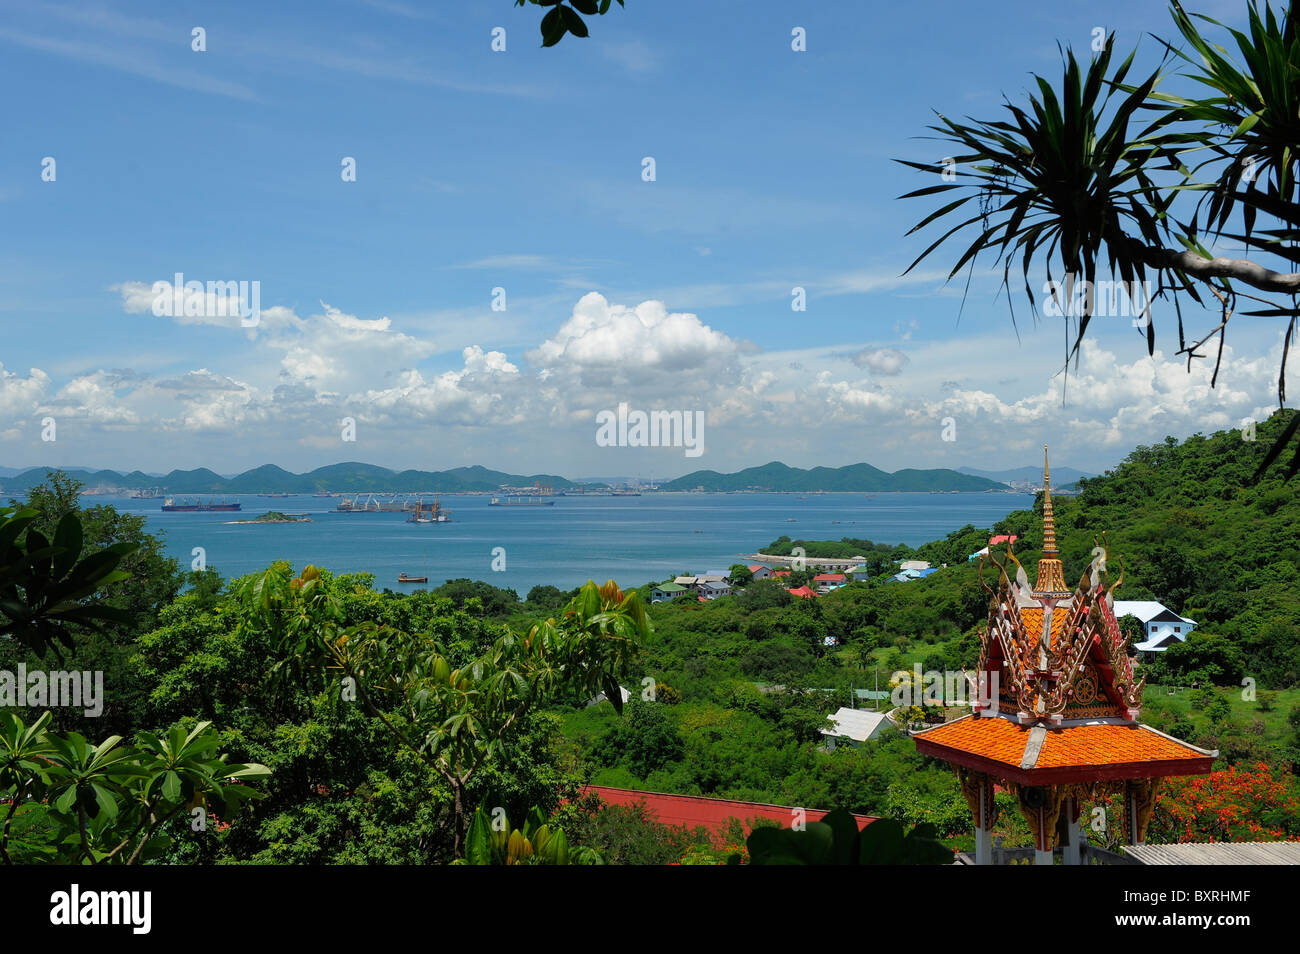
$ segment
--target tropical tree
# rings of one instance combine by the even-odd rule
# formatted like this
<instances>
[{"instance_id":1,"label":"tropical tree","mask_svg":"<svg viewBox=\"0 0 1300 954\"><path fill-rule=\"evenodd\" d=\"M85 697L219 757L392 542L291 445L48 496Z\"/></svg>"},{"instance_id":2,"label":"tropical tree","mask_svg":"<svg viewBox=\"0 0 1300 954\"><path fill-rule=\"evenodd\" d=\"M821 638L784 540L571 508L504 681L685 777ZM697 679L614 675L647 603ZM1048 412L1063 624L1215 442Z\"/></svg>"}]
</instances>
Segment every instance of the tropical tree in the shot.
<instances>
[{"instance_id":1,"label":"tropical tree","mask_svg":"<svg viewBox=\"0 0 1300 954\"><path fill-rule=\"evenodd\" d=\"M1300 13L1292 2L1279 14L1250 2L1247 32L1228 29L1210 18L1189 13L1175 0L1170 11L1185 48L1160 40L1166 52L1157 70L1135 83L1127 83L1133 53L1112 69L1113 34L1085 71L1069 50L1059 88L1036 76L1038 95L1030 95L1027 108L1006 103L1007 119L959 123L941 114L931 129L955 150L942 183L912 191L903 198L960 193L916 224L909 234L941 220L948 228L915 259L909 271L951 238L975 232L951 268L950 279L986 251L1002 269L1002 283L1011 301L1010 270L1019 268L1032 315L1038 313L1030 277L1061 269L1066 301L1073 302L1075 286L1094 290L1100 269L1120 277L1128 290L1155 279L1154 299L1171 298L1177 313L1179 349L1191 365L1217 337L1216 383L1229 321L1237 314L1283 319L1287 331L1276 393L1281 407L1285 403L1285 362L1300 313L1300 191ZM1182 300L1204 305L1211 296L1218 323L1202 337L1185 333ZM1076 361L1097 302L1087 290L1077 314L1061 313L1076 324L1064 366ZM1257 477L1271 465L1300 427L1300 415L1295 414L1260 465ZM1202 94L1182 97L1157 89L1175 68ZM1237 54L1203 36L1199 21L1225 30ZM1240 244L1248 257L1224 258L1209 248L1223 238ZM1142 316L1149 354L1155 350L1155 326L1148 301ZM1288 478L1300 471L1300 443L1286 470ZM934 175L934 165L901 159L902 164ZM1242 300L1262 306L1238 313ZM1050 285L1057 310L1062 303L1056 285Z\"/></svg>"},{"instance_id":2,"label":"tropical tree","mask_svg":"<svg viewBox=\"0 0 1300 954\"><path fill-rule=\"evenodd\" d=\"M618 682L630 674L641 645L652 629L638 594L624 594L612 580L599 587L589 581L559 616L534 625L523 637L502 626L501 635L468 662L453 666L451 651L437 638L370 621L344 627L338 600L315 567L307 566L297 578L288 579L285 564L278 564L262 574L247 578L239 591L247 612L245 625L261 627L272 637L275 677L295 684L329 682L343 698L355 700L406 748L435 770L451 791L455 830L455 853L460 857L471 814L470 787L487 764L505 759L531 713L553 699L604 693L621 713L622 704Z\"/></svg>"},{"instance_id":3,"label":"tropical tree","mask_svg":"<svg viewBox=\"0 0 1300 954\"><path fill-rule=\"evenodd\" d=\"M74 631L79 626L96 631L107 623L127 623L132 617L124 610L111 607L91 598L102 588L129 578L118 566L137 546L126 542L111 545L82 559L83 531L78 513L66 513L58 522L51 540L33 527L41 512L31 508L0 507L0 630L40 657L52 653L56 658L75 646Z\"/></svg>"},{"instance_id":4,"label":"tropical tree","mask_svg":"<svg viewBox=\"0 0 1300 954\"><path fill-rule=\"evenodd\" d=\"M269 770L258 764L226 764L217 731L206 721L188 728L178 723L160 735L141 731L132 745L113 735L96 746L77 733L59 735L48 731L49 712L29 726L12 713L0 712L0 806L7 806L0 822L0 863L131 864L157 858L171 842L163 827L181 813L192 812L191 831L205 832L207 813L232 816L244 802L261 794L246 783L267 778Z\"/></svg>"}]
</instances>

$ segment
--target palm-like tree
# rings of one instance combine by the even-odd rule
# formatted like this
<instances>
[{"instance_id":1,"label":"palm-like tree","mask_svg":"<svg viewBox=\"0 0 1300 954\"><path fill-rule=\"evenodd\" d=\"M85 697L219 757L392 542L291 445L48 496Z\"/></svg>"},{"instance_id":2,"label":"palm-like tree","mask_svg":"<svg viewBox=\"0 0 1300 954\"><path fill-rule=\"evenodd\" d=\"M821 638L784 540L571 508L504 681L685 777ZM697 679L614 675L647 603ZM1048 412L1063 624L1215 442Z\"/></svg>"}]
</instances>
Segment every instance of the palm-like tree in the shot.
<instances>
[{"instance_id":1,"label":"palm-like tree","mask_svg":"<svg viewBox=\"0 0 1300 954\"><path fill-rule=\"evenodd\" d=\"M961 152L953 157L960 169L952 180L908 193L905 199L957 191L959 196L925 217L909 233L958 218L909 267L909 271L956 235L975 233L956 260L949 278L987 251L1001 264L1007 292L1013 267L1019 266L1032 313L1037 312L1030 277L1045 265L1048 281L1059 266L1068 292L1079 279L1094 287L1099 265L1131 287L1155 279L1154 297L1172 297L1178 316L1179 352L1191 360L1206 357L1201 349L1218 336L1215 384L1227 329L1241 297L1264 305L1242 314L1286 319L1288 325L1278 382L1278 404L1285 405L1285 364L1300 312L1300 171L1300 12L1291 1L1281 15L1250 3L1248 33L1231 30L1206 17L1190 15L1174 0L1170 12L1186 46L1180 49L1161 41L1167 51L1158 69L1138 83L1127 83L1133 54L1112 69L1113 35L1085 70L1068 50L1060 91L1040 76L1027 109L1006 102L1007 119L959 123L942 115L930 129ZM1182 325L1181 296L1200 302L1203 290L1217 299L1220 321L1208 334L1190 343ZM1199 98L1175 96L1157 89L1174 65L1187 68L1182 75L1207 91ZM1085 297L1065 359L1076 358L1095 308L1090 294ZM1240 61L1201 34L1197 20L1225 29L1235 44ZM1263 474L1300 427L1300 416L1295 413L1258 470ZM1248 258L1215 256L1204 244L1222 238L1240 243ZM1149 354L1155 351L1155 327L1148 313L1145 325ZM1175 214L1176 199L1192 200L1184 221ZM1286 470L1288 478L1300 470L1300 445ZM1259 263L1258 256L1281 258L1281 271ZM899 159L907 165L933 175L935 166Z\"/></svg>"}]
</instances>

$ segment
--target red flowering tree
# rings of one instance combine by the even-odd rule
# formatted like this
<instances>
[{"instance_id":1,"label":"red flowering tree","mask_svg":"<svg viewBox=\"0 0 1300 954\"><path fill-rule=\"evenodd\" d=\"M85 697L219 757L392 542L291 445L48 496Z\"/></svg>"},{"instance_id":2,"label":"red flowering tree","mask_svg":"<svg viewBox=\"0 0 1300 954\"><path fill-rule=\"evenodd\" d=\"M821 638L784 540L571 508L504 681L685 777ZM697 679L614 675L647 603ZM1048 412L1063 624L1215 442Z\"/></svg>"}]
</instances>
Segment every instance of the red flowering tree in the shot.
<instances>
[{"instance_id":1,"label":"red flowering tree","mask_svg":"<svg viewBox=\"0 0 1300 954\"><path fill-rule=\"evenodd\" d=\"M1234 767L1208 775L1168 780L1161 788L1148 832L1149 842L1248 841L1300 840L1300 785L1290 773L1273 769L1262 761L1253 766Z\"/></svg>"}]
</instances>

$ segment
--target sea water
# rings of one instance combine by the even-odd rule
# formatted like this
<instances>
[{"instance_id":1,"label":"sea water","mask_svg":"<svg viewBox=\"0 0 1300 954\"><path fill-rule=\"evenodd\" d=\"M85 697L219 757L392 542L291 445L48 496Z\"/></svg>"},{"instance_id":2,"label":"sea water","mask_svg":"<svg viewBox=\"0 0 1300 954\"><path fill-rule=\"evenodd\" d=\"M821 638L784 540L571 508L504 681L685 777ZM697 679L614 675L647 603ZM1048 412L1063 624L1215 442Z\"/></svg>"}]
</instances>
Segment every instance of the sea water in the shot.
<instances>
[{"instance_id":1,"label":"sea water","mask_svg":"<svg viewBox=\"0 0 1300 954\"><path fill-rule=\"evenodd\" d=\"M783 535L810 540L851 538L918 546L968 524L988 528L1014 510L1031 508L1034 495L1013 493L649 494L636 497L582 496L554 497L554 506L491 507L487 495L440 495L440 504L451 512L450 523L408 523L406 513L336 513L337 499L302 495L280 498L232 495L244 504L241 512L161 512L162 501L105 496L82 496L82 507L110 504L122 512L145 515L149 532L162 535L168 552L189 570L200 547L204 561L228 579L261 570L279 558L298 569L310 563L335 572L374 573L376 587L410 591L418 585L397 583L397 575L427 576L431 587L453 578L477 579L514 590L523 598L531 587L544 583L568 590L590 579L633 587L678 575L726 569ZM237 525L229 521L250 520L270 510L311 516L311 522Z\"/></svg>"}]
</instances>

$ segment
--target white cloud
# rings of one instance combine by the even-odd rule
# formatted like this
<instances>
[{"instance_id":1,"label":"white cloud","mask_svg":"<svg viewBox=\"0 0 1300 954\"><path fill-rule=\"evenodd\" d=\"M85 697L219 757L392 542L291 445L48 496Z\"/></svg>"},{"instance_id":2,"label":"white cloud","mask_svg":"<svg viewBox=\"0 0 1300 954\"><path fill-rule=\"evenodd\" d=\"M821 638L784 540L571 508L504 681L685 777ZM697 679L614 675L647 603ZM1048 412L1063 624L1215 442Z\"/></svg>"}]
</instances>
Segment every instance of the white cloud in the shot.
<instances>
[{"instance_id":1,"label":"white cloud","mask_svg":"<svg viewBox=\"0 0 1300 954\"><path fill-rule=\"evenodd\" d=\"M50 377L41 369L30 368L26 377L16 372L6 371L0 362L0 419L10 420L27 416L33 414L51 383Z\"/></svg>"},{"instance_id":2,"label":"white cloud","mask_svg":"<svg viewBox=\"0 0 1300 954\"><path fill-rule=\"evenodd\" d=\"M865 368L879 374L886 375L896 375L900 373L903 367L907 362L907 356L902 352L892 348L878 348L869 346L849 357L853 364L860 368Z\"/></svg>"}]
</instances>

